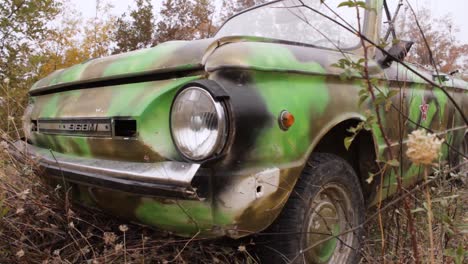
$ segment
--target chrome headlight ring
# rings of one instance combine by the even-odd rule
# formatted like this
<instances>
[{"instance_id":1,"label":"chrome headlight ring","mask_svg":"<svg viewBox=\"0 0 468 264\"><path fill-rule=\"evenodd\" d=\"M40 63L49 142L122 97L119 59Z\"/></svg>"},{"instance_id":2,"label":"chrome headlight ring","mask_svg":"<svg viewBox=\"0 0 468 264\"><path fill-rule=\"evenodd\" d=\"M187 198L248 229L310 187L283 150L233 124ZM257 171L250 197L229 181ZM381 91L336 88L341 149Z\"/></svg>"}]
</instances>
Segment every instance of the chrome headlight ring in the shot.
<instances>
[{"instance_id":1,"label":"chrome headlight ring","mask_svg":"<svg viewBox=\"0 0 468 264\"><path fill-rule=\"evenodd\" d=\"M190 83L181 88L174 98L171 108L170 117L170 123L172 139L177 149L182 155L185 158L192 161L199 162L215 157L222 152L226 144L229 130L229 118L227 109L224 101L229 97L225 91L218 84L213 81L207 80L203 80Z\"/></svg>"}]
</instances>

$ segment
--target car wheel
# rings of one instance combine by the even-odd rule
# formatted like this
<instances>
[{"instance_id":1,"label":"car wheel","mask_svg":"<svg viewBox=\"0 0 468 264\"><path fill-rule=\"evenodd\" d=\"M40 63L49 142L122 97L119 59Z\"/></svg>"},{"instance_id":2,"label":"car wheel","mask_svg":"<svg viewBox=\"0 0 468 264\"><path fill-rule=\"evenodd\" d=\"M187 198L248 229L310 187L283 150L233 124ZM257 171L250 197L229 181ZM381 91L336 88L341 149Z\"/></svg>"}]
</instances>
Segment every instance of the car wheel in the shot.
<instances>
[{"instance_id":1,"label":"car wheel","mask_svg":"<svg viewBox=\"0 0 468 264\"><path fill-rule=\"evenodd\" d=\"M335 155L320 153L314 153L309 160L289 199L280 215L271 226L260 236L259 253L262 263L357 263L363 221L365 212L363 196L358 178L352 167L343 159Z\"/></svg>"}]
</instances>

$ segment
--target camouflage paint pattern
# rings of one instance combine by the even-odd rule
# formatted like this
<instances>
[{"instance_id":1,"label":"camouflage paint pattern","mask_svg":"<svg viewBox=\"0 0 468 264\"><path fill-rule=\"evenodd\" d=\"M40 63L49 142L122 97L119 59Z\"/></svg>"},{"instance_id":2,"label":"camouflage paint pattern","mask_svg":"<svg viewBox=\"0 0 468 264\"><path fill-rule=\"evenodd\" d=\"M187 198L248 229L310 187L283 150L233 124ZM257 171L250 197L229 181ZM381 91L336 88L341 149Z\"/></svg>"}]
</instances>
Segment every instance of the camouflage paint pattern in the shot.
<instances>
[{"instance_id":1,"label":"camouflage paint pattern","mask_svg":"<svg viewBox=\"0 0 468 264\"><path fill-rule=\"evenodd\" d=\"M357 75L352 80L339 78L342 70L331 65L344 57L340 52L264 38L238 36L190 42L169 42L153 48L94 60L55 73L35 84L32 88L34 106L29 120L74 118L123 117L136 119L138 135L135 139L62 136L32 132L30 140L34 145L63 154L82 157L139 162L184 161L171 140L169 120L170 107L177 91L186 84L198 79L210 79L222 86L229 93L230 130L226 147L217 160L202 164L206 172L197 175L205 190L204 200L188 200L131 194L108 189L72 184L75 198L85 204L103 209L116 215L170 231L182 236L200 235L206 237L227 235L236 238L265 229L277 217L294 186L308 158L325 135L340 123L350 120L363 120L367 111L374 108L369 100L358 108L359 94L363 82ZM380 88L384 90L398 89L400 93L392 99L395 106L417 124L431 128L455 146L460 143L466 130L466 126L452 104L438 88L431 87L397 63L384 70L373 60L368 60L371 77L378 79ZM395 153L400 151L398 140L401 135L404 139L417 126L400 118L395 108L388 111L381 107L382 115L386 134L392 142ZM468 83L450 78L444 84L463 110L468 116ZM123 78L134 75L164 76L154 80L77 89L79 83ZM418 180L420 168L405 161L402 165L405 185L409 186ZM376 156L383 159L387 150L379 129L375 127L372 132ZM287 131L283 131L278 124L278 116L284 109L295 115L295 124ZM366 32L374 40L378 39L379 25L380 13L371 13ZM395 193L395 172L389 172L383 184L387 195ZM347 54L356 61L362 57L362 50L358 49ZM420 107L427 104L427 114L424 119ZM184 76L164 74L188 71ZM374 7L381 7L381 1L373 1ZM445 149L443 159L449 155L449 150ZM50 179L54 185L62 182ZM372 196L369 204L376 203ZM424 73L431 80L431 74Z\"/></svg>"}]
</instances>

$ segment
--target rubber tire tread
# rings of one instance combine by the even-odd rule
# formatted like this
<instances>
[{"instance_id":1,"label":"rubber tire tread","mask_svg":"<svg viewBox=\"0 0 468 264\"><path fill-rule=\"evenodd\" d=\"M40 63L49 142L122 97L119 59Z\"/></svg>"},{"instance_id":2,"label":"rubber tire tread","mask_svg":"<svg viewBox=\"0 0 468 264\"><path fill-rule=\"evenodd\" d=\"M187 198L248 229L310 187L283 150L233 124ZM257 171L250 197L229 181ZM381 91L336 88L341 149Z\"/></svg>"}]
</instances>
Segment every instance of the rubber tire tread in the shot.
<instances>
[{"instance_id":1,"label":"rubber tire tread","mask_svg":"<svg viewBox=\"0 0 468 264\"><path fill-rule=\"evenodd\" d=\"M343 159L335 155L324 153L313 153L309 159L285 206L280 214L270 227L261 234L259 242L257 245L261 263L292 263L289 261L298 254L301 247L301 235L305 218L305 213L309 204L323 185L332 182L336 182L349 187L351 203L356 210L354 212L358 215L359 226L364 222L365 212L364 200L359 180L353 168ZM359 249L362 232L362 228L359 228L355 231L357 243L352 247ZM358 263L359 253L353 251L352 255L347 263ZM299 256L294 263L304 263L303 258ZM303 203L304 200L309 201L309 203Z\"/></svg>"}]
</instances>

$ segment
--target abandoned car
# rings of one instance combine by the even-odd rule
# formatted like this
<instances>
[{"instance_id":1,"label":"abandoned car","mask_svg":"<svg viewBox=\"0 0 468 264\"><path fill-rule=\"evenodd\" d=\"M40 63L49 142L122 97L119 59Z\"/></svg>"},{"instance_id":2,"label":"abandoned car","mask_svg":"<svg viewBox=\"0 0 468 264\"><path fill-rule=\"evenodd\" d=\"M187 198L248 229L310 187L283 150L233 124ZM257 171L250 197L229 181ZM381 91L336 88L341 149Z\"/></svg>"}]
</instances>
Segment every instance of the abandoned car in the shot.
<instances>
[{"instance_id":1,"label":"abandoned car","mask_svg":"<svg viewBox=\"0 0 468 264\"><path fill-rule=\"evenodd\" d=\"M337 7L341 1L283 0L256 6L229 18L213 38L193 41L170 41L150 48L92 60L58 71L39 81L30 90L30 104L24 116L26 140L15 142L16 153L23 152L37 160L42 177L53 186L65 186L75 201L126 219L189 237L221 237L240 238L267 230L260 243L268 244L270 263L286 260L313 263L354 263L366 207L377 204L379 185L384 199L397 191L395 170L387 170L382 181L379 177L367 182L370 173L378 172L377 160L387 160L390 149L396 153L404 152L407 135L420 127L428 128L445 140L440 160L457 160L459 151L465 151L467 126L462 117L468 115L467 83L448 75L443 78L411 65L409 70L394 58L407 53L410 45L391 56L368 43L379 43L382 20L386 21L383 0L368 0L359 17L354 7ZM380 101L381 130L377 124L361 131L347 147L344 142L350 135L349 129L365 121L376 108L371 98L359 103L364 81L361 75L342 76L349 69L337 66L342 59L359 61L367 56L367 71L374 84L386 94L396 90L388 108ZM399 164L405 188L421 180L420 167L403 158ZM358 35L342 26L360 29L366 38L366 52ZM453 101L440 89L424 79L440 83L452 97ZM336 23L339 16L347 23ZM383 133L391 144L388 148Z\"/></svg>"}]
</instances>

